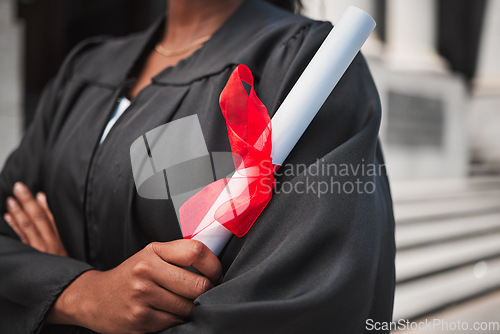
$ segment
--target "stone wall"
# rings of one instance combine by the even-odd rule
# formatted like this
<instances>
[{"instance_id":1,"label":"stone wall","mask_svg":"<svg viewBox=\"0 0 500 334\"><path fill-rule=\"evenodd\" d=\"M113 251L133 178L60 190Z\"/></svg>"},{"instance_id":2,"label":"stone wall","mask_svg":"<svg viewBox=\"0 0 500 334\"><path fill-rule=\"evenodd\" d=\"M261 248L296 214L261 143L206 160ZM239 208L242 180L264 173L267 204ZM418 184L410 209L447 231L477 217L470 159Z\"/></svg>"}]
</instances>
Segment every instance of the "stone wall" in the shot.
<instances>
[{"instance_id":1,"label":"stone wall","mask_svg":"<svg viewBox=\"0 0 500 334\"><path fill-rule=\"evenodd\" d=\"M380 133L384 148L388 170L392 179L455 178L462 178L469 174L469 140L467 136L466 118L470 99L466 89L466 82L461 76L451 72L446 62L436 51L437 24L437 2L433 0L387 0L385 12L385 40L383 44L375 31L362 49L367 59L380 94L383 108L383 118ZM306 14L314 18L336 22L347 5L356 5L378 19L374 0L338 0L334 1L304 0Z\"/></svg>"},{"instance_id":2,"label":"stone wall","mask_svg":"<svg viewBox=\"0 0 500 334\"><path fill-rule=\"evenodd\" d=\"M469 133L471 140L471 150L473 165L472 171L476 174L500 174L500 0L488 0L486 11L486 15L483 27L478 66L473 88L473 92L470 111L467 119L469 126Z\"/></svg>"},{"instance_id":3,"label":"stone wall","mask_svg":"<svg viewBox=\"0 0 500 334\"><path fill-rule=\"evenodd\" d=\"M11 151L17 146L21 136L22 102L22 89L21 76L22 54L22 26L15 19L14 14L13 1L9 0L0 0L0 102L0 166L3 166L5 160Z\"/></svg>"}]
</instances>

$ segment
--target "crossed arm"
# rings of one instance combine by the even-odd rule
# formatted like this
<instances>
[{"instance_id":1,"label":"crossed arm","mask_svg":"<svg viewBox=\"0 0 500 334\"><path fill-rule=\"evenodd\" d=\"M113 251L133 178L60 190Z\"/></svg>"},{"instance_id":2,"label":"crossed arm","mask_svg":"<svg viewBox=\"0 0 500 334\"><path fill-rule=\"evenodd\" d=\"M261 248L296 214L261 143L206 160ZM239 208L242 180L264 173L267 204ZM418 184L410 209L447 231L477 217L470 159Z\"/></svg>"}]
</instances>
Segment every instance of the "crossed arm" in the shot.
<instances>
[{"instance_id":1,"label":"crossed arm","mask_svg":"<svg viewBox=\"0 0 500 334\"><path fill-rule=\"evenodd\" d=\"M98 332L115 333L142 333L162 330L186 322L194 306L193 300L210 289L220 281L222 271L221 264L215 255L202 243L192 240L177 240L165 243L152 243L113 269L106 271L90 270L81 275L63 291L52 307L47 318L47 323L79 325ZM44 193L33 196L28 188L18 181L13 188L14 197L7 198L7 211L4 215L4 219L20 238L22 242L42 252L60 256L68 256L60 237ZM202 275L195 274L182 268L180 267L195 267Z\"/></svg>"}]
</instances>

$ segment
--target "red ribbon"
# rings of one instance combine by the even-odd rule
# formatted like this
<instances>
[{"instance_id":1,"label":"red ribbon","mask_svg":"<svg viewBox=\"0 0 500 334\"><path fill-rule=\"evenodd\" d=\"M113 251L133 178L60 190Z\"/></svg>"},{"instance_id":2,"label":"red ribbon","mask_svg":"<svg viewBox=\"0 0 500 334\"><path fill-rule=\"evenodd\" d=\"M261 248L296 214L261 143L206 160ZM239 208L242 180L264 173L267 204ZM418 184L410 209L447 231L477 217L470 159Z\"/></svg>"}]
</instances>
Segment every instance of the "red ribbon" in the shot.
<instances>
[{"instance_id":1,"label":"red ribbon","mask_svg":"<svg viewBox=\"0 0 500 334\"><path fill-rule=\"evenodd\" d=\"M238 188L245 190L233 196L217 208L213 216L200 227L200 224L214 204L229 182L229 178L218 180L208 185L185 202L180 209L180 221L184 238L191 238L214 222L218 222L238 237L246 234L272 197L272 191L275 186L271 153L271 121L266 108L257 96L254 89L252 72L246 65L239 65L234 70L220 96L220 106L225 119L236 171L231 180L232 185L236 182L240 183ZM242 82L250 85L250 93L246 92Z\"/></svg>"}]
</instances>

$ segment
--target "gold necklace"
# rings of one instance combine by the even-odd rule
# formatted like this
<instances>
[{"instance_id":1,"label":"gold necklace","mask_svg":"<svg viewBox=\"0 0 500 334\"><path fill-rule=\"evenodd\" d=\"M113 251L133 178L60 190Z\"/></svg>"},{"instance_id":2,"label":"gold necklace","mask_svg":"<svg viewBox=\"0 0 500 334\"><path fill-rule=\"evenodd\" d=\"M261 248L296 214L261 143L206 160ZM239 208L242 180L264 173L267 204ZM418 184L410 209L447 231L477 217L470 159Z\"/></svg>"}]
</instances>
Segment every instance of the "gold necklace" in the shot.
<instances>
[{"instance_id":1,"label":"gold necklace","mask_svg":"<svg viewBox=\"0 0 500 334\"><path fill-rule=\"evenodd\" d=\"M155 51L162 55L166 57L170 57L177 56L184 54L207 42L211 37L211 35L207 35L197 39L185 47L180 49L174 50L169 50L165 48L159 43L155 46Z\"/></svg>"}]
</instances>

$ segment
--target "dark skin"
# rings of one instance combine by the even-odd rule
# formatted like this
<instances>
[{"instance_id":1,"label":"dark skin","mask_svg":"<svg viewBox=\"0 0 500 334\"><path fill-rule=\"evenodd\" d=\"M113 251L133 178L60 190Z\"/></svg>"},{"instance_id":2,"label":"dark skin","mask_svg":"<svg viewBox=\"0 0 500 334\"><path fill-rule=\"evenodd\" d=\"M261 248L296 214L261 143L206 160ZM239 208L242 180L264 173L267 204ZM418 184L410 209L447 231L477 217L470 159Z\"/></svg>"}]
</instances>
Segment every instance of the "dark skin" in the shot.
<instances>
[{"instance_id":1,"label":"dark skin","mask_svg":"<svg viewBox=\"0 0 500 334\"><path fill-rule=\"evenodd\" d=\"M243 0L218 0L214 1L194 0L169 0L168 5L167 18L164 35L160 43L166 50L178 50L184 48L192 42L202 37L213 34L222 24L236 9L240 5ZM135 85L127 94L129 98L134 98L143 88L151 83L151 78L167 67L176 65L179 61L188 57L203 45L201 45L181 55L170 57L166 57L156 52L152 52L149 56Z\"/></svg>"},{"instance_id":2,"label":"dark skin","mask_svg":"<svg viewBox=\"0 0 500 334\"><path fill-rule=\"evenodd\" d=\"M193 300L219 283L222 273L222 266L216 256L203 244L194 240L177 240L163 243L153 242L115 268L107 271L92 270L84 273L76 279L61 293L48 314L47 323L77 325L91 329L97 332L112 333L141 333L158 331L186 322L194 306ZM169 50L179 50L201 37L213 34L234 11L241 4L242 0L170 0L165 29L160 45ZM39 192L35 197L24 184L17 182L13 190L14 196L7 199L8 212L4 216L6 221L20 237L21 241L40 251L61 256L68 256L61 240L44 194ZM127 94L128 98L133 98L145 87L151 83L151 78L167 67L173 66L196 51L196 47L179 56L166 57L154 51L150 53L142 67L137 81ZM193 273L181 267L195 267L202 275Z\"/></svg>"}]
</instances>

